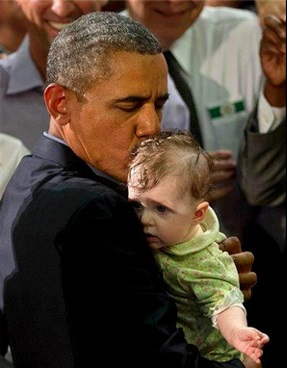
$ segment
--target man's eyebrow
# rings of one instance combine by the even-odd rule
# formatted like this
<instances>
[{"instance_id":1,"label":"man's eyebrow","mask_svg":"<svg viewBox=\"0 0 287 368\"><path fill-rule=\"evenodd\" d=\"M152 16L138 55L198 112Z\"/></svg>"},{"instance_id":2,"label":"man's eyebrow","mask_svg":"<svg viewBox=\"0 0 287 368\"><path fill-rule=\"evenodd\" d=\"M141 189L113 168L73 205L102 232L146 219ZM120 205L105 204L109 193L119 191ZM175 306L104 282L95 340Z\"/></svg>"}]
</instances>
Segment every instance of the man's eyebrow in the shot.
<instances>
[{"instance_id":1,"label":"man's eyebrow","mask_svg":"<svg viewBox=\"0 0 287 368\"><path fill-rule=\"evenodd\" d=\"M145 102L149 100L149 97L138 96L134 95L126 97L117 99L116 99L112 102L117 103L126 103L124 102L131 103L136 103Z\"/></svg>"},{"instance_id":2,"label":"man's eyebrow","mask_svg":"<svg viewBox=\"0 0 287 368\"><path fill-rule=\"evenodd\" d=\"M142 103L146 102L150 100L150 97L139 96L135 95L132 95L130 96L118 99L116 99L112 102L117 103ZM158 97L156 100L157 102L160 101L165 103L169 98L169 94L167 93L163 95Z\"/></svg>"},{"instance_id":3,"label":"man's eyebrow","mask_svg":"<svg viewBox=\"0 0 287 368\"><path fill-rule=\"evenodd\" d=\"M156 99L156 101L160 101L164 103L168 101L169 99L170 94L168 93L165 94Z\"/></svg>"}]
</instances>

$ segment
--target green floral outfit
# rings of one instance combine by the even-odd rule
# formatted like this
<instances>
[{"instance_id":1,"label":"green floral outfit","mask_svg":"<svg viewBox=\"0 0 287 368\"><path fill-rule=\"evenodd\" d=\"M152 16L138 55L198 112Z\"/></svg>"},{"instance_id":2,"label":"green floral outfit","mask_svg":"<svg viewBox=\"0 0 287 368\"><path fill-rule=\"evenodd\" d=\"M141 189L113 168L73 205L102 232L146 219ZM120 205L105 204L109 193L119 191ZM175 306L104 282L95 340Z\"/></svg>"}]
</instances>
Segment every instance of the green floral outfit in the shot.
<instances>
[{"instance_id":1,"label":"green floral outfit","mask_svg":"<svg viewBox=\"0 0 287 368\"><path fill-rule=\"evenodd\" d=\"M235 305L245 309L243 305L243 295L239 287L239 279L237 270L233 260L228 253L220 250L218 244L226 238L224 234L220 233L218 220L214 211L209 208L202 224L203 234L185 243L163 248L154 252L156 260L163 273L164 280L168 286L168 292L175 299L178 309L178 326L183 328L188 341L198 346L202 355L211 360L224 361L242 357L241 353L229 345L216 327L216 316L225 309Z\"/></svg>"}]
</instances>

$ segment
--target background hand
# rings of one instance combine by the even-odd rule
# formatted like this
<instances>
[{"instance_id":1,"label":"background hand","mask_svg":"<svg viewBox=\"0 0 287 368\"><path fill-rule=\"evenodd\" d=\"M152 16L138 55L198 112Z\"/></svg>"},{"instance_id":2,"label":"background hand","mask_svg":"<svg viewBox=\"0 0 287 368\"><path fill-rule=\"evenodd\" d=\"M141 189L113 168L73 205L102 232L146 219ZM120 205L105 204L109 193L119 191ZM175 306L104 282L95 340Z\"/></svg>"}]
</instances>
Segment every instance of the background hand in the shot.
<instances>
[{"instance_id":1,"label":"background hand","mask_svg":"<svg viewBox=\"0 0 287 368\"><path fill-rule=\"evenodd\" d=\"M236 162L233 160L231 151L226 150L219 150L210 152L209 153L214 160L214 171L211 176L211 179L215 187L209 195L207 199L210 203L222 198L226 197L232 190L234 186L234 181L236 174Z\"/></svg>"},{"instance_id":2,"label":"background hand","mask_svg":"<svg viewBox=\"0 0 287 368\"><path fill-rule=\"evenodd\" d=\"M261 25L264 26L266 15L267 17L270 13L271 14L279 16L282 14L286 13L286 0L256 0L257 13L258 13L260 20Z\"/></svg>"},{"instance_id":3,"label":"background hand","mask_svg":"<svg viewBox=\"0 0 287 368\"><path fill-rule=\"evenodd\" d=\"M278 17L274 15L270 15L265 18L265 26L263 32L263 36L260 48L260 53L262 68L266 78L266 81L264 91L264 95L272 107L286 107L286 13L283 17Z\"/></svg>"},{"instance_id":4,"label":"background hand","mask_svg":"<svg viewBox=\"0 0 287 368\"><path fill-rule=\"evenodd\" d=\"M269 83L275 86L279 87L286 82L286 15L279 17L274 15L270 15L265 18L265 26L263 30L263 37L261 43L260 52L262 67L266 78Z\"/></svg>"}]
</instances>

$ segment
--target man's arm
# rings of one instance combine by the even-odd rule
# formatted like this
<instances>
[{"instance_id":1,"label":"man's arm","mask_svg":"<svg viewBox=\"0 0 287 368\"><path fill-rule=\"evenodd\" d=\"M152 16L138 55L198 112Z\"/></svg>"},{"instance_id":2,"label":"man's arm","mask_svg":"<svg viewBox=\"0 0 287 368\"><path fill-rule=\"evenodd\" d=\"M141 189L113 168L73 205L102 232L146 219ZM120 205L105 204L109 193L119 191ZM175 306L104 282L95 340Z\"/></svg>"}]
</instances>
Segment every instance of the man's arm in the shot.
<instances>
[{"instance_id":1,"label":"man's arm","mask_svg":"<svg viewBox=\"0 0 287 368\"><path fill-rule=\"evenodd\" d=\"M97 354L105 356L106 363L113 362L123 363L126 368L142 367L171 368L244 368L243 363L238 360L224 363L212 362L200 356L197 346L187 344L182 330L176 328L177 318L175 304L167 294L152 254L145 240L141 225L129 202L103 195L84 205L58 240L63 262L63 285L67 302L67 309L70 321L81 321L74 326L75 343L79 351L84 351L83 359L97 348ZM92 339L86 335L86 325L94 332Z\"/></svg>"}]
</instances>

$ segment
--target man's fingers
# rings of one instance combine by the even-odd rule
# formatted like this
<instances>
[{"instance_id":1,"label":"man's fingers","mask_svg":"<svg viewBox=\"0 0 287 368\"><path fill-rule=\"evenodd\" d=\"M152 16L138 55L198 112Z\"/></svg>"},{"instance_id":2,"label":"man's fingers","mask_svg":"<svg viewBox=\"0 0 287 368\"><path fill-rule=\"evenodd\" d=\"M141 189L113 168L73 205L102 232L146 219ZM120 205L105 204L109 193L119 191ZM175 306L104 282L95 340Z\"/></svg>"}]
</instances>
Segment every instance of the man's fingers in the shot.
<instances>
[{"instance_id":1,"label":"man's fingers","mask_svg":"<svg viewBox=\"0 0 287 368\"><path fill-rule=\"evenodd\" d=\"M226 251L232 256L238 271L239 275L240 287L242 291L244 296L244 300L247 301L251 298L252 292L252 288L257 282L257 276L255 272L251 272L252 266L254 262L254 255L250 252L242 252L241 248L241 244L239 239L235 237L228 238L220 244L220 248L222 251Z\"/></svg>"},{"instance_id":2,"label":"man's fingers","mask_svg":"<svg viewBox=\"0 0 287 368\"><path fill-rule=\"evenodd\" d=\"M246 302L250 300L252 296L252 287L256 285L257 283L257 277L256 273L252 272L248 272L250 273L243 274L239 274L240 283L240 287L244 297L244 301Z\"/></svg>"},{"instance_id":3,"label":"man's fingers","mask_svg":"<svg viewBox=\"0 0 287 368\"><path fill-rule=\"evenodd\" d=\"M244 252L237 254L233 254L232 256L235 263L239 272L250 272L254 263L255 257L254 259L254 255L250 252Z\"/></svg>"},{"instance_id":4,"label":"man's fingers","mask_svg":"<svg viewBox=\"0 0 287 368\"><path fill-rule=\"evenodd\" d=\"M257 275L255 272L250 272L246 273L243 273L239 274L240 282L240 283L242 290L247 290L255 286L257 283L258 282Z\"/></svg>"},{"instance_id":5,"label":"man's fingers","mask_svg":"<svg viewBox=\"0 0 287 368\"><path fill-rule=\"evenodd\" d=\"M242 252L240 240L236 237L229 237L220 244L220 249L229 253L230 255L235 254Z\"/></svg>"}]
</instances>

